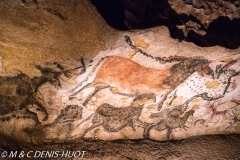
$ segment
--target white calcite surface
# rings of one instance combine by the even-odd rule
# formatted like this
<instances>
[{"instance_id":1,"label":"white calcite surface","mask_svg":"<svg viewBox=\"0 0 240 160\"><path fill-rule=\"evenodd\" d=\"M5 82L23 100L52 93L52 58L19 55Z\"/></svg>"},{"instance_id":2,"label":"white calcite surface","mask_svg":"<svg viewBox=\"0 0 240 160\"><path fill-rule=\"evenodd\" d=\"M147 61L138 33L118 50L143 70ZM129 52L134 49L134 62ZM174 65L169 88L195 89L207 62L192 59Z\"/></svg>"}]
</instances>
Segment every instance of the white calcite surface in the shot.
<instances>
[{"instance_id":1,"label":"white calcite surface","mask_svg":"<svg viewBox=\"0 0 240 160\"><path fill-rule=\"evenodd\" d=\"M170 38L166 27L157 27L151 29L117 33L114 39L104 37L108 48L91 58L86 55L82 61L74 60L64 60L39 65L40 70L46 69L42 74L45 79L41 81L33 92L32 101L16 111L1 115L1 134L8 135L23 140L35 143L72 140L77 139L96 139L105 140L128 139L141 139L148 138L161 141L173 139L182 139L198 135L240 133L240 49L230 50L218 46L206 48L202 48L187 42L180 42ZM44 75L48 70L57 71ZM29 83L37 84L32 81L28 80Z\"/></svg>"}]
</instances>

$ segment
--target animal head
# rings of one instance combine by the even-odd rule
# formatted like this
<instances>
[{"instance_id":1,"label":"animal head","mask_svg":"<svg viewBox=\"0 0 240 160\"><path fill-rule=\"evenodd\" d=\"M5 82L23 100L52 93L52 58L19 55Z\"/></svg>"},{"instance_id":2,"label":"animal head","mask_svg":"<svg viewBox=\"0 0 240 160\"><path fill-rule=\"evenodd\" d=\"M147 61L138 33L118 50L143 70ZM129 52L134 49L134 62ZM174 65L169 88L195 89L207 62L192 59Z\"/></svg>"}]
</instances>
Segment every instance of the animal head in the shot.
<instances>
[{"instance_id":1,"label":"animal head","mask_svg":"<svg viewBox=\"0 0 240 160\"><path fill-rule=\"evenodd\" d=\"M192 115L192 117L195 112L195 110L188 110L190 111L186 112L186 114L191 115Z\"/></svg>"},{"instance_id":2,"label":"animal head","mask_svg":"<svg viewBox=\"0 0 240 160\"><path fill-rule=\"evenodd\" d=\"M237 72L234 70L225 70L220 73L218 78L219 80L220 81L225 84L229 82L231 77Z\"/></svg>"},{"instance_id":3,"label":"animal head","mask_svg":"<svg viewBox=\"0 0 240 160\"><path fill-rule=\"evenodd\" d=\"M231 78L235 76L238 72L229 69L227 70L220 69L220 73L218 77L206 76L199 74L199 72L195 72L186 79L185 82L180 85L176 88L175 87L177 97L183 96L183 98L182 102L187 104L190 98L190 100L193 98L201 97L206 100L212 100L220 98L224 96L229 87L231 83ZM183 105L184 107L182 108L186 108L187 105Z\"/></svg>"},{"instance_id":4,"label":"animal head","mask_svg":"<svg viewBox=\"0 0 240 160\"><path fill-rule=\"evenodd\" d=\"M236 71L234 70L226 70L222 71L219 75L218 79L219 85L219 90L218 94L220 94L224 95L226 92L231 83L231 78L235 75Z\"/></svg>"},{"instance_id":5,"label":"animal head","mask_svg":"<svg viewBox=\"0 0 240 160\"><path fill-rule=\"evenodd\" d=\"M137 107L137 106L141 106L147 103L151 103L156 101L156 96L153 94L141 94L139 95L135 98L134 99L132 103L132 106Z\"/></svg>"}]
</instances>

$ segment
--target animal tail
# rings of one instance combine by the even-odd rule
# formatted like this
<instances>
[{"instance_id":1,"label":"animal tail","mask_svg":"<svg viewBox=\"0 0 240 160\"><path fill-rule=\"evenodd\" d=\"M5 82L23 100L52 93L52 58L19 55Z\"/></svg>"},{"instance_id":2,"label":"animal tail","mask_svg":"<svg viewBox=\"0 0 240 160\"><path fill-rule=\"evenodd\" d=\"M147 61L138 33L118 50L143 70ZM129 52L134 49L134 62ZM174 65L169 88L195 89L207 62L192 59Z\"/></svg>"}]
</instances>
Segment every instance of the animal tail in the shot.
<instances>
[{"instance_id":1,"label":"animal tail","mask_svg":"<svg viewBox=\"0 0 240 160\"><path fill-rule=\"evenodd\" d=\"M205 120L203 119L199 119L194 122L194 127L199 121L200 124L204 124L205 122Z\"/></svg>"},{"instance_id":2,"label":"animal tail","mask_svg":"<svg viewBox=\"0 0 240 160\"><path fill-rule=\"evenodd\" d=\"M106 59L110 57L113 57L111 56L105 56L107 57L102 57L95 66L94 66L85 79L72 89L69 91L71 94L71 96L74 96L80 92L85 86L82 87L82 84L83 86L84 82L87 82L89 78L90 77L92 76L94 72L101 63Z\"/></svg>"},{"instance_id":3,"label":"animal tail","mask_svg":"<svg viewBox=\"0 0 240 160\"><path fill-rule=\"evenodd\" d=\"M182 61L186 59L190 59L189 58L180 56L176 56L164 57L156 57L145 52L139 48L134 45L131 39L128 35L125 35L125 39L127 43L132 49L137 50L137 52L138 52L147 57L149 57L155 60L160 62L161 63L173 62Z\"/></svg>"},{"instance_id":4,"label":"animal tail","mask_svg":"<svg viewBox=\"0 0 240 160\"><path fill-rule=\"evenodd\" d=\"M146 139L149 139L150 137L150 130L157 125L154 124L151 124L149 125L145 128L144 129L143 137Z\"/></svg>"}]
</instances>

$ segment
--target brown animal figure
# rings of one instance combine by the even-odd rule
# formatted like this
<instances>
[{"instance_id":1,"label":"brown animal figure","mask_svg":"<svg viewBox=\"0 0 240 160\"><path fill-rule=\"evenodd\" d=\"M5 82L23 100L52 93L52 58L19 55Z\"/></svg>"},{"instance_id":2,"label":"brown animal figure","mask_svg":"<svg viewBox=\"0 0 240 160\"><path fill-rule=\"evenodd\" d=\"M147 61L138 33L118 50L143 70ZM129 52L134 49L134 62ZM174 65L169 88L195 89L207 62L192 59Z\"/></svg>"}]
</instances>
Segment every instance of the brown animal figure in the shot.
<instances>
[{"instance_id":1,"label":"brown animal figure","mask_svg":"<svg viewBox=\"0 0 240 160\"><path fill-rule=\"evenodd\" d=\"M36 128L34 129L37 130L38 130L44 133L44 134L48 133L48 131L53 129L56 130L56 135L60 137L61 135L65 135L67 136L71 134L74 129L74 125L73 122L78 120L82 118L82 112L83 108L81 106L75 105L68 105L63 109L62 108L61 113L52 123L46 124L42 124Z\"/></svg>"},{"instance_id":2,"label":"brown animal figure","mask_svg":"<svg viewBox=\"0 0 240 160\"><path fill-rule=\"evenodd\" d=\"M102 65L97 72L96 76L93 82L86 85L82 88L76 88L72 90L73 94L71 95L73 96L88 87L95 86L95 90L87 99L83 104L85 106L90 99L99 91L106 88L111 88L112 93L128 96L133 96L140 93L149 93L149 90L161 91L166 89L171 88L168 84L163 84L165 79L170 76L170 70L162 70L147 68L127 58L118 56L113 56L115 57L110 57L106 58ZM122 91L126 92L125 94L120 92Z\"/></svg>"},{"instance_id":3,"label":"brown animal figure","mask_svg":"<svg viewBox=\"0 0 240 160\"><path fill-rule=\"evenodd\" d=\"M61 113L54 121L54 122L51 123L44 126L51 126L55 125L59 123L64 123L73 122L77 120L77 119L81 119L82 117L82 112L83 108L81 106L75 105L70 105L66 106L63 110L62 108Z\"/></svg>"},{"instance_id":4,"label":"brown animal figure","mask_svg":"<svg viewBox=\"0 0 240 160\"><path fill-rule=\"evenodd\" d=\"M183 60L179 63L166 70L161 70L149 68L143 66L127 58L118 56L114 56L106 59L103 64L98 70L95 78L93 83L115 84L116 85L126 89L130 87L133 90L144 90L144 87L151 89L160 91L166 89L172 88L179 85L181 83L193 73L193 72L197 71L201 72L202 70L205 74L211 72L211 70L208 66L207 60L203 59L199 59Z\"/></svg>"},{"instance_id":5,"label":"brown animal figure","mask_svg":"<svg viewBox=\"0 0 240 160\"><path fill-rule=\"evenodd\" d=\"M28 108L27 108L20 110L11 112L11 113L0 116L0 121L1 123L10 121L12 119L25 119L32 120L37 124L35 125L39 125L40 123L36 114L36 113L31 112Z\"/></svg>"},{"instance_id":6,"label":"brown animal figure","mask_svg":"<svg viewBox=\"0 0 240 160\"><path fill-rule=\"evenodd\" d=\"M86 134L86 133L95 128L101 126L107 131L110 132L117 132L121 130L123 128L129 126L135 131L135 122L139 122L141 125L142 123L139 119L140 116L144 105L137 105L142 103L140 102L147 100L154 101L156 100L154 95L152 94L143 94L138 96L133 100L132 105L132 106L122 108L118 107L115 107L109 104L105 103L99 106L95 113L93 118L92 121L93 125L87 129L86 129L82 135L83 139ZM91 117L92 115L88 116Z\"/></svg>"},{"instance_id":7,"label":"brown animal figure","mask_svg":"<svg viewBox=\"0 0 240 160\"><path fill-rule=\"evenodd\" d=\"M187 111L182 118L181 116L180 118L181 112L178 108L174 108L176 109L171 110L166 118L161 119L160 121L154 124L149 124L144 130L144 138L150 138L150 130L153 129L157 130L158 131L162 131L166 130L166 135L168 140L170 140L170 136L172 132L173 129L178 128L185 128L183 129L189 128L185 125L189 117L189 116L193 115L194 111L194 110Z\"/></svg>"},{"instance_id":8,"label":"brown animal figure","mask_svg":"<svg viewBox=\"0 0 240 160\"><path fill-rule=\"evenodd\" d=\"M212 74L213 72L209 65L210 61L203 58L197 57L189 58L177 56L167 57L154 57L144 52L140 49L133 45L129 37L126 36L126 41L131 47L139 52L144 55L162 63L175 62L180 62L167 69L163 70L148 68L141 65L127 58L118 56L102 57L100 60L86 78L77 86L70 91L72 95L69 97L73 97L78 93L86 88L94 86L95 90L87 99L82 105L86 106L89 100L99 91L106 88L110 88L113 93L118 94L129 96L133 96L142 93L155 93L163 91L163 94L167 92L170 93L177 86L186 80L190 75L196 71L203 75L208 74ZM98 70L95 77L94 81L83 86L83 82L87 84L87 79L94 73L98 66L100 66ZM101 62L102 64L100 67Z\"/></svg>"}]
</instances>

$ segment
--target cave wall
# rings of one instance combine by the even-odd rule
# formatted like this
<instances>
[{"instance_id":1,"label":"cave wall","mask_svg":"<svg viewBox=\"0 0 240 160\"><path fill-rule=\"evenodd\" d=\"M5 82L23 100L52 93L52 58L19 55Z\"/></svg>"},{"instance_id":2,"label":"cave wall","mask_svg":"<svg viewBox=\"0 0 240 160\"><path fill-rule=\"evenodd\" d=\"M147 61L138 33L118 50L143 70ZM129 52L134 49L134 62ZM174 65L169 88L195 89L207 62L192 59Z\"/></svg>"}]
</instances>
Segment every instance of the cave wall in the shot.
<instances>
[{"instance_id":1,"label":"cave wall","mask_svg":"<svg viewBox=\"0 0 240 160\"><path fill-rule=\"evenodd\" d=\"M9 130L14 130L13 136L18 139L36 143L56 141L65 141L75 139L98 139L105 140L128 139L143 139L147 138L158 140L182 139L198 135L239 133L239 89L240 84L239 75L239 50L231 51L220 47L208 48L200 48L188 42L179 42L170 38L165 27L158 27L147 30L141 30L134 32L123 32L119 34L119 38L116 42L115 47L100 52L94 57L90 59L81 59L78 63L74 60L63 63L55 61L34 66L41 72L41 76L32 78L23 73L11 77L5 76L1 77L1 115L2 134L7 134ZM165 32L165 35L157 36L159 32ZM16 127L21 123L21 127Z\"/></svg>"},{"instance_id":2,"label":"cave wall","mask_svg":"<svg viewBox=\"0 0 240 160\"><path fill-rule=\"evenodd\" d=\"M1 26L0 30L1 38L0 50L3 61L3 69L7 72L17 73L17 70L22 71L31 77L36 76L40 76L41 74L39 70L35 69L34 65L51 61L63 59L67 60L72 58L77 60L82 56L86 54L90 55L94 55L101 50L106 48L102 37L103 30L106 29L110 32L105 34L111 34L111 29L105 25L105 23L101 17L94 8L89 1L82 1L76 6L68 5L59 1L40 1L38 4L31 2L15 6L14 8L9 7L3 0L0 1L1 18L0 20ZM79 19L82 21L75 21L75 19Z\"/></svg>"},{"instance_id":3,"label":"cave wall","mask_svg":"<svg viewBox=\"0 0 240 160\"><path fill-rule=\"evenodd\" d=\"M88 144L87 140L96 140L96 144L102 144L98 140L110 141L115 140L138 140L142 143L147 142L147 147L156 144L154 140L162 142L176 140L181 140L192 137L199 137L203 135L240 134L240 92L239 47L235 49L219 46L203 47L187 41L180 41L174 38L175 33L182 33L189 36L191 32L200 32L199 28L195 30L185 30L180 27L183 15L176 9L171 2L164 1L164 7L160 4L154 5L153 1L147 1L157 8L162 6L164 11L158 14L162 19L165 12L180 18L173 22L170 17L164 21L151 24L152 20L143 18L139 23L132 20L130 24L123 20L125 27L123 32L109 27L101 16L97 13L97 9L87 0L73 1L67 5L62 1L39 1L19 2L19 5L8 6L6 1L0 1L1 6L0 30L1 37L0 44L0 126L1 143L8 141L34 145L68 143L75 141L81 143ZM186 14L185 18L195 19L198 24L204 24L200 17ZM201 26L210 30L213 23L217 28L220 24L213 21L207 26ZM233 152L238 156L238 148ZM144 29L145 25L152 28ZM234 19L238 25L238 19ZM129 30L129 26L134 27ZM164 25L155 27L155 25Z\"/></svg>"},{"instance_id":4,"label":"cave wall","mask_svg":"<svg viewBox=\"0 0 240 160\"><path fill-rule=\"evenodd\" d=\"M109 25L115 28L123 30L132 29L141 29L163 25L168 27L171 37L181 41L184 40L194 43L199 46L204 47L219 45L227 48L234 49L238 48L240 44L240 32L239 34L240 22L239 18L240 14L239 0L234 0L230 1L226 0L209 0L205 1L197 0L162 0L158 1L154 0L119 0L112 2L109 0L97 1L99 0L92 0L93 3Z\"/></svg>"}]
</instances>

